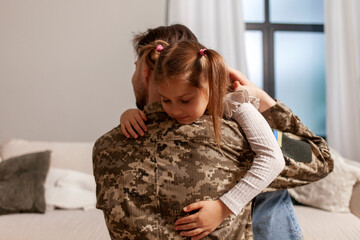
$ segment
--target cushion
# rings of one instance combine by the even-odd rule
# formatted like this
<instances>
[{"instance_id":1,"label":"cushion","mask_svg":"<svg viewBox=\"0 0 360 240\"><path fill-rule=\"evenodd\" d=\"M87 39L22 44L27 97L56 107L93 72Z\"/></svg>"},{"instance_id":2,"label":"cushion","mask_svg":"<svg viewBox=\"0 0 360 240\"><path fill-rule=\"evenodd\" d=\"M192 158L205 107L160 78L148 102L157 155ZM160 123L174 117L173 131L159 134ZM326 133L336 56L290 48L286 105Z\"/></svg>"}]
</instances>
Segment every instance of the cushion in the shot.
<instances>
[{"instance_id":1,"label":"cushion","mask_svg":"<svg viewBox=\"0 0 360 240\"><path fill-rule=\"evenodd\" d=\"M89 142L62 142L48 141L50 142L42 141L29 141L21 139L12 139L5 142L0 146L0 157L4 160L13 157L25 154L34 152L38 152L47 150L51 150L51 166L59 168L71 169L88 173L92 175L92 153L93 143Z\"/></svg>"},{"instance_id":2,"label":"cushion","mask_svg":"<svg viewBox=\"0 0 360 240\"><path fill-rule=\"evenodd\" d=\"M44 184L50 164L50 151L41 152L28 154L9 159L5 161L0 162L0 214L31 212L44 213L46 209L44 190Z\"/></svg>"},{"instance_id":3,"label":"cushion","mask_svg":"<svg viewBox=\"0 0 360 240\"><path fill-rule=\"evenodd\" d=\"M350 213L336 213L313 208L304 206L294 206L295 212L297 217L305 240L355 240L359 239L360 233L360 219L354 215Z\"/></svg>"},{"instance_id":4,"label":"cushion","mask_svg":"<svg viewBox=\"0 0 360 240\"><path fill-rule=\"evenodd\" d=\"M331 148L331 154L334 160L334 168L333 172L323 179L305 186L289 189L290 195L297 201L302 204L322 209L327 211L348 213L350 212L349 205L353 190L354 185L360 180L360 168L355 165L357 164L350 164L351 160L344 159L338 152Z\"/></svg>"},{"instance_id":5,"label":"cushion","mask_svg":"<svg viewBox=\"0 0 360 240\"><path fill-rule=\"evenodd\" d=\"M352 196L350 202L350 211L360 219L360 182L358 182L354 187Z\"/></svg>"}]
</instances>

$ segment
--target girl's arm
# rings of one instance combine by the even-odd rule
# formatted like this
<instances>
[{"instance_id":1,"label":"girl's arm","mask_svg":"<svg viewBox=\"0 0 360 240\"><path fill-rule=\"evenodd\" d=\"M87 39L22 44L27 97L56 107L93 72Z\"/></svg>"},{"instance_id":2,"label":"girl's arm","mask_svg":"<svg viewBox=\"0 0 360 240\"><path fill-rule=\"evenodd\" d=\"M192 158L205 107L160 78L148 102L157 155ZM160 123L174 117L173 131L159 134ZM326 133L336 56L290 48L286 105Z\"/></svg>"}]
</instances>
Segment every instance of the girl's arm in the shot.
<instances>
[{"instance_id":1,"label":"girl's arm","mask_svg":"<svg viewBox=\"0 0 360 240\"><path fill-rule=\"evenodd\" d=\"M283 155L275 137L268 123L260 113L250 102L251 100L247 91L237 91L227 95L228 105L228 111L227 115L238 122L240 126L243 130L250 145L252 150L256 153L252 166L238 184L233 187L230 191L223 195L220 199L235 215L239 214L243 207L256 196L260 193L278 176L285 166L285 163Z\"/></svg>"},{"instance_id":2,"label":"girl's arm","mask_svg":"<svg viewBox=\"0 0 360 240\"><path fill-rule=\"evenodd\" d=\"M144 136L144 132L148 131L147 130L146 126L144 121L148 121L144 112L138 109L128 109L121 115L120 119L121 125L121 129L124 135L128 138L132 137L137 138L139 133L142 136Z\"/></svg>"}]
</instances>

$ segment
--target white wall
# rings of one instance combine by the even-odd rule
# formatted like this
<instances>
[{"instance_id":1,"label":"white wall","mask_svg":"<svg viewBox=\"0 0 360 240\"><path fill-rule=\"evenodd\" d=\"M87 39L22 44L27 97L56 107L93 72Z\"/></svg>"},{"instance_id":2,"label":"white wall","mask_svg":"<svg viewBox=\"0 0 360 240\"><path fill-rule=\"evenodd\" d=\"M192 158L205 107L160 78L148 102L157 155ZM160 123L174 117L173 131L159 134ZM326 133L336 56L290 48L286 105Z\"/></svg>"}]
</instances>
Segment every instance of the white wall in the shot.
<instances>
[{"instance_id":1,"label":"white wall","mask_svg":"<svg viewBox=\"0 0 360 240\"><path fill-rule=\"evenodd\" d=\"M134 54L131 41L133 34L144 31L148 28L165 24L165 0L31 0L0 0L0 143L10 138L22 138L33 140L93 141L119 123L120 113L130 107L135 107L135 100L131 84L131 77L134 70Z\"/></svg>"}]
</instances>

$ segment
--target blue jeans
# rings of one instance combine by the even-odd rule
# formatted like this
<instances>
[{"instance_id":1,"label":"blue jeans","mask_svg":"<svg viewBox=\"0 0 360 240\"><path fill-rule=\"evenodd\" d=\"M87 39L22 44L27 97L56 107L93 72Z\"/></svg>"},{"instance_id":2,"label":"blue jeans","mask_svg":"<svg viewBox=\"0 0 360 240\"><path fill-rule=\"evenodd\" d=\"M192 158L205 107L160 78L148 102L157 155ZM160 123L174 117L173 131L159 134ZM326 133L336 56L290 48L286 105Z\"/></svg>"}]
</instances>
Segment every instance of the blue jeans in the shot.
<instances>
[{"instance_id":1,"label":"blue jeans","mask_svg":"<svg viewBox=\"0 0 360 240\"><path fill-rule=\"evenodd\" d=\"M256 197L255 202L253 216L253 231L255 240L299 240L303 238L299 224L291 201L290 196L287 190L281 190L273 192L268 192L260 194Z\"/></svg>"}]
</instances>

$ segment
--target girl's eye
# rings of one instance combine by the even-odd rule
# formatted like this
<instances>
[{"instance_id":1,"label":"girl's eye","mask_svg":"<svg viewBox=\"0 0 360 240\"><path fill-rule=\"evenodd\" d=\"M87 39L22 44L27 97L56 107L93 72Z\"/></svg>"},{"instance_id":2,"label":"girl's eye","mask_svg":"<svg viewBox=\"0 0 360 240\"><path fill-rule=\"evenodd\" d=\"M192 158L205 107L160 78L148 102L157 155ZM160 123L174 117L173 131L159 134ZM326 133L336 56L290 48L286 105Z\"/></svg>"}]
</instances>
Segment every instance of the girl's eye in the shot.
<instances>
[{"instance_id":1,"label":"girl's eye","mask_svg":"<svg viewBox=\"0 0 360 240\"><path fill-rule=\"evenodd\" d=\"M167 99L162 99L162 102L165 103L169 103L171 101Z\"/></svg>"},{"instance_id":2,"label":"girl's eye","mask_svg":"<svg viewBox=\"0 0 360 240\"><path fill-rule=\"evenodd\" d=\"M191 101L189 100L181 100L182 103L185 104L189 103Z\"/></svg>"}]
</instances>

